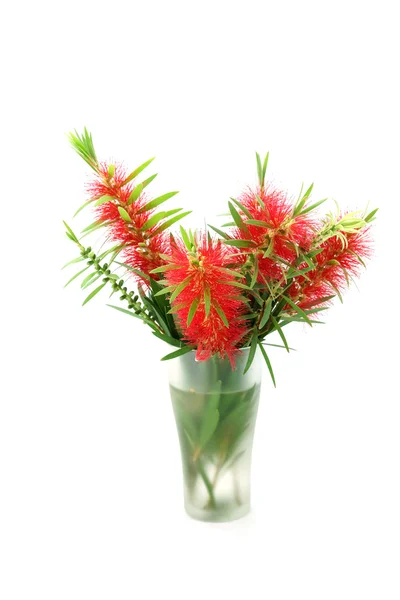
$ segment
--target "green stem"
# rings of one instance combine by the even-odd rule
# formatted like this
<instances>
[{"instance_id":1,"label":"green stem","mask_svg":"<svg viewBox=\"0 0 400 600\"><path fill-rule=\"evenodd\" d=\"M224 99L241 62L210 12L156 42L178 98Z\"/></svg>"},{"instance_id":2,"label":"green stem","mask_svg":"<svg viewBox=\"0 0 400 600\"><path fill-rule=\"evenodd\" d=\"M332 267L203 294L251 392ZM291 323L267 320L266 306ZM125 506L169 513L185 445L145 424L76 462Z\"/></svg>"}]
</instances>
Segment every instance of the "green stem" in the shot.
<instances>
[{"instance_id":1,"label":"green stem","mask_svg":"<svg viewBox=\"0 0 400 600\"><path fill-rule=\"evenodd\" d=\"M208 477L201 463L200 459L198 459L197 464L198 471L202 478L209 494L209 501L207 507L215 509L216 507L216 501L215 499L213 486Z\"/></svg>"}]
</instances>

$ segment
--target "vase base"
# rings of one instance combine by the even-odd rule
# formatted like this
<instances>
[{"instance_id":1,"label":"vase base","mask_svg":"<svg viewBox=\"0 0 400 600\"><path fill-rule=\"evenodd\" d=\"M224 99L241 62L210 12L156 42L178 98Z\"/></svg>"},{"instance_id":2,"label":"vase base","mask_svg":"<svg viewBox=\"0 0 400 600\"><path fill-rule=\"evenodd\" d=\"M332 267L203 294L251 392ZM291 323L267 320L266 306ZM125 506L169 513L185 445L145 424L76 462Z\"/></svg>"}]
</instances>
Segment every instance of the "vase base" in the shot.
<instances>
[{"instance_id":1,"label":"vase base","mask_svg":"<svg viewBox=\"0 0 400 600\"><path fill-rule=\"evenodd\" d=\"M201 509L194 506L185 504L185 510L189 517L195 520L206 522L212 522L219 523L235 521L247 515L250 511L250 505L246 503L239 506L232 507L232 505L225 506L223 505L218 508L206 509Z\"/></svg>"}]
</instances>

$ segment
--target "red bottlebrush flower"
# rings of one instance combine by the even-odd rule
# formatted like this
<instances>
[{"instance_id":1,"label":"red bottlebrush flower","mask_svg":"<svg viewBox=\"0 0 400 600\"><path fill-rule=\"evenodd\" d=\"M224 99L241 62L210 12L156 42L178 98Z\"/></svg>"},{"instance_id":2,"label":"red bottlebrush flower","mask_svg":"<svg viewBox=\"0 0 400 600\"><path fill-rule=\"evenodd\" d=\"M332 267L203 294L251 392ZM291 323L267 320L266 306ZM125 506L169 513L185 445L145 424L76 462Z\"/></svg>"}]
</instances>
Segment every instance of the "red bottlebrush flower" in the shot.
<instances>
[{"instance_id":1,"label":"red bottlebrush flower","mask_svg":"<svg viewBox=\"0 0 400 600\"><path fill-rule=\"evenodd\" d=\"M284 192L275 189L270 184L265 187L259 187L254 191L250 188L241 194L238 200L250 215L252 220L258 220L258 225L246 223L251 218L245 213L240 214L246 227L233 229L233 236L238 239L252 240L257 245L258 255L262 257L267 252L270 257L276 256L286 261L291 262L297 258L296 246L304 251L308 250L314 237L315 222L308 214L293 216L293 205L287 197ZM280 277L281 271L276 261L260 260L260 273L269 278Z\"/></svg>"},{"instance_id":2,"label":"red bottlebrush flower","mask_svg":"<svg viewBox=\"0 0 400 600\"><path fill-rule=\"evenodd\" d=\"M108 222L108 239L125 245L122 256L125 263L147 275L154 269L165 264L165 260L161 257L167 246L167 240L164 233L156 234L158 224L147 228L150 217L154 214L154 210L143 210L145 204L151 200L142 192L134 202L128 203L129 197L135 188L134 183L124 184L128 173L120 164L112 165L110 175L110 166L105 163L101 163L98 177L87 186L92 199L97 199L103 196L110 196L110 200L99 205L95 210L97 220ZM141 284L147 284L146 278L137 276ZM125 218L120 214L119 206L125 211ZM152 275L157 280L159 275Z\"/></svg>"},{"instance_id":3,"label":"red bottlebrush flower","mask_svg":"<svg viewBox=\"0 0 400 600\"><path fill-rule=\"evenodd\" d=\"M127 172L125 168L122 164L118 163L111 165L107 163L99 163L99 170L96 179L89 183L87 187L88 192L91 198L99 198L106 195L118 199L121 203L126 204L133 188L133 184L123 184L127 177Z\"/></svg>"},{"instance_id":4,"label":"red bottlebrush flower","mask_svg":"<svg viewBox=\"0 0 400 600\"><path fill-rule=\"evenodd\" d=\"M226 269L231 260L232 251L218 240L213 240L205 235L196 234L194 251L188 251L181 240L173 239L169 253L169 268L165 274L166 280L172 291L172 305L176 312L178 325L182 330L184 340L189 344L197 347L196 359L205 360L218 353L221 357L228 357L233 365L233 356L243 336L247 330L243 320L237 318L246 311L246 304L242 301L237 286L238 278Z\"/></svg>"},{"instance_id":5,"label":"red bottlebrush flower","mask_svg":"<svg viewBox=\"0 0 400 600\"><path fill-rule=\"evenodd\" d=\"M348 285L350 276L358 276L364 259L370 258L372 252L370 231L368 227L356 233L342 233L346 239L346 244L339 238L335 236L329 238L321 244L322 251L315 256L316 268L307 273L307 279L303 277L297 277L290 288L289 293L292 298L296 300L301 309L321 305L318 301L325 297L341 291ZM298 268L302 269L308 265L304 264Z\"/></svg>"}]
</instances>

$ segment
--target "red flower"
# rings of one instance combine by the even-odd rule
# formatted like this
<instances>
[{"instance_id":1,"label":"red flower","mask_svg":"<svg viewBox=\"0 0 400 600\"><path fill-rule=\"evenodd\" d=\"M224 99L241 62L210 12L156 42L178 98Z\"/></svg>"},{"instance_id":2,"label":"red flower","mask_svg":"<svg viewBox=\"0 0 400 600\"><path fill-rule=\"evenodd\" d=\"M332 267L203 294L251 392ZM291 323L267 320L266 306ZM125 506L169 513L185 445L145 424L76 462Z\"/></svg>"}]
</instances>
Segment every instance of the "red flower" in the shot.
<instances>
[{"instance_id":1,"label":"red flower","mask_svg":"<svg viewBox=\"0 0 400 600\"><path fill-rule=\"evenodd\" d=\"M129 198L135 187L133 183L123 184L127 177L127 172L119 163L110 167L107 163L102 163L97 178L88 185L88 190L92 199L98 199L104 196L109 196L110 200L99 205L95 210L97 221L108 221L109 239L125 245L122 256L125 263L147 275L154 269L165 264L165 260L160 256L167 247L167 240L164 232L156 234L158 224L147 228L147 222L155 210L143 210L145 204L151 200L142 192L134 202L129 203ZM138 276L141 285L148 283L145 278ZM125 218L120 214L119 206L125 211ZM157 280L159 275L152 275Z\"/></svg>"},{"instance_id":2,"label":"red flower","mask_svg":"<svg viewBox=\"0 0 400 600\"><path fill-rule=\"evenodd\" d=\"M347 244L343 244L342 240L334 235L321 244L322 251L315 258L317 267L307 273L307 278L299 277L295 279L289 291L290 296L303 308L321 305L318 301L325 297L341 291L348 285L351 277L358 276L364 259L370 258L372 252L370 231L368 227L357 233L342 233L346 237ZM308 265L304 264L298 268L303 268Z\"/></svg>"},{"instance_id":3,"label":"red flower","mask_svg":"<svg viewBox=\"0 0 400 600\"><path fill-rule=\"evenodd\" d=\"M232 231L232 236L237 239L251 240L258 246L247 251L256 254L259 260L259 272L258 281L262 283L264 279L280 279L282 275L282 269L277 257L291 263L298 257L296 247L305 252L309 249L314 236L315 221L308 214L293 216L293 204L282 191L275 189L271 185L253 190L249 187L238 199L246 211L238 210L244 224L243 228L235 227ZM257 225L247 222L252 219L258 221Z\"/></svg>"},{"instance_id":4,"label":"red flower","mask_svg":"<svg viewBox=\"0 0 400 600\"><path fill-rule=\"evenodd\" d=\"M286 260L291 260L297 257L294 248L294 243L303 250L307 251L314 236L315 221L307 215L293 216L293 204L282 191L274 189L271 185L254 190L248 189L239 197L239 201L250 213L252 219L267 223L265 227L247 224L247 232L240 230L240 234L244 233L243 239L251 239L261 248L266 250L271 242L271 255L274 254ZM249 220L248 216L242 215L244 223Z\"/></svg>"},{"instance_id":5,"label":"red flower","mask_svg":"<svg viewBox=\"0 0 400 600\"><path fill-rule=\"evenodd\" d=\"M243 336L246 332L245 322L237 318L246 311L246 305L240 297L240 291L235 284L243 280L225 269L231 260L232 250L224 245L218 240L213 240L205 235L196 234L194 251L188 251L181 239L173 239L169 255L169 268L164 275L172 291L171 302L177 316L178 325L182 331L184 340L197 348L196 359L206 360L217 353L222 357L228 357L233 365L233 355Z\"/></svg>"}]
</instances>

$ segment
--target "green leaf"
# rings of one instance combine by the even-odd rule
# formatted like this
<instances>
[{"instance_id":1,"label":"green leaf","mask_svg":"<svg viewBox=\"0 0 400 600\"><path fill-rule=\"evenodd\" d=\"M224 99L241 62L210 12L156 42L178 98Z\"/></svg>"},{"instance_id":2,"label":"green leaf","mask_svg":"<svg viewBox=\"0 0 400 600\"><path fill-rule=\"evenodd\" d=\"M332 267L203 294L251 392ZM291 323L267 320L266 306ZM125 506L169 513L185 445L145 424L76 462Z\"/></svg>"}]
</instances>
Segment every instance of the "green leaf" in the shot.
<instances>
[{"instance_id":1,"label":"green leaf","mask_svg":"<svg viewBox=\"0 0 400 600\"><path fill-rule=\"evenodd\" d=\"M141 231L146 231L150 229L155 226L158 222L182 210L180 207L179 209L175 209L168 211L162 211L158 213L152 215L144 224L141 228Z\"/></svg>"},{"instance_id":2,"label":"green leaf","mask_svg":"<svg viewBox=\"0 0 400 600\"><path fill-rule=\"evenodd\" d=\"M249 219L246 221L246 225L251 225L264 228L273 228L273 226L269 224L265 221L254 219Z\"/></svg>"},{"instance_id":3,"label":"green leaf","mask_svg":"<svg viewBox=\"0 0 400 600\"><path fill-rule=\"evenodd\" d=\"M154 293L154 297L162 296L163 295L172 293L176 288L176 286L172 285L173 286L168 286L162 289L155 294Z\"/></svg>"},{"instance_id":4,"label":"green leaf","mask_svg":"<svg viewBox=\"0 0 400 600\"><path fill-rule=\"evenodd\" d=\"M174 191L162 195L150 201L143 206L138 212L138 214L151 210L152 210L161 204L174 196L179 193L178 191Z\"/></svg>"},{"instance_id":5,"label":"green leaf","mask_svg":"<svg viewBox=\"0 0 400 600\"><path fill-rule=\"evenodd\" d=\"M88 295L85 299L82 305L83 306L87 303L99 292L103 289L106 284L107 283L103 283L99 286Z\"/></svg>"},{"instance_id":6,"label":"green leaf","mask_svg":"<svg viewBox=\"0 0 400 600\"><path fill-rule=\"evenodd\" d=\"M254 268L250 284L250 287L253 288L257 281L258 274L259 270L258 261L257 255L255 258Z\"/></svg>"},{"instance_id":7,"label":"green leaf","mask_svg":"<svg viewBox=\"0 0 400 600\"><path fill-rule=\"evenodd\" d=\"M284 349L286 349L285 346L277 344L269 343L263 341L262 344L268 346ZM297 351L294 348L290 347L289 347L291 351Z\"/></svg>"},{"instance_id":8,"label":"green leaf","mask_svg":"<svg viewBox=\"0 0 400 600\"><path fill-rule=\"evenodd\" d=\"M138 167L133 171L130 174L127 178L123 181L122 186L126 185L128 183L134 179L138 175L153 161L155 157L153 157Z\"/></svg>"},{"instance_id":9,"label":"green leaf","mask_svg":"<svg viewBox=\"0 0 400 600\"><path fill-rule=\"evenodd\" d=\"M75 279L89 268L89 265L77 273L72 277L71 278L64 286L64 288L66 287Z\"/></svg>"},{"instance_id":10,"label":"green leaf","mask_svg":"<svg viewBox=\"0 0 400 600\"><path fill-rule=\"evenodd\" d=\"M281 327L278 322L272 314L271 315L271 320L281 339L288 353L290 351L286 338L283 332Z\"/></svg>"},{"instance_id":11,"label":"green leaf","mask_svg":"<svg viewBox=\"0 0 400 600\"><path fill-rule=\"evenodd\" d=\"M229 239L224 241L225 244L228 245L239 248L252 248L256 247L256 245L253 241L249 240L237 240Z\"/></svg>"},{"instance_id":12,"label":"green leaf","mask_svg":"<svg viewBox=\"0 0 400 600\"><path fill-rule=\"evenodd\" d=\"M81 231L84 235L80 237L82 239L93 232L99 229L111 224L115 222L117 220L110 220L106 221L98 220L88 226Z\"/></svg>"},{"instance_id":13,"label":"green leaf","mask_svg":"<svg viewBox=\"0 0 400 600\"><path fill-rule=\"evenodd\" d=\"M154 269L150 271L151 274L156 273L160 273L165 272L171 270L178 270L184 268L184 266L180 265L170 264L168 264Z\"/></svg>"},{"instance_id":14,"label":"green leaf","mask_svg":"<svg viewBox=\"0 0 400 600\"><path fill-rule=\"evenodd\" d=\"M92 140L92 136L85 127L82 135L79 135L76 130L68 134L69 141L72 147L77 153L94 171L98 172L98 163Z\"/></svg>"},{"instance_id":15,"label":"green leaf","mask_svg":"<svg viewBox=\"0 0 400 600\"><path fill-rule=\"evenodd\" d=\"M182 348L182 342L178 340L171 337L158 331L153 331L152 333L158 338L168 344L179 348Z\"/></svg>"},{"instance_id":16,"label":"green leaf","mask_svg":"<svg viewBox=\"0 0 400 600\"><path fill-rule=\"evenodd\" d=\"M298 215L303 215L308 213L313 210L319 206L323 203L327 201L328 198L325 198L307 207L297 214Z\"/></svg>"},{"instance_id":17,"label":"green leaf","mask_svg":"<svg viewBox=\"0 0 400 600\"><path fill-rule=\"evenodd\" d=\"M335 298L336 295L334 294L332 295L326 296L319 299L316 299L312 301L307 302L303 308L306 309L322 304L329 301L334 298Z\"/></svg>"},{"instance_id":18,"label":"green leaf","mask_svg":"<svg viewBox=\"0 0 400 600\"><path fill-rule=\"evenodd\" d=\"M311 326L312 326L312 324L306 313L288 297L286 295L282 294L282 298L284 298L289 305Z\"/></svg>"},{"instance_id":19,"label":"green leaf","mask_svg":"<svg viewBox=\"0 0 400 600\"><path fill-rule=\"evenodd\" d=\"M225 326L225 327L229 328L229 323L225 314L223 310L219 304L216 300L213 300L213 306Z\"/></svg>"},{"instance_id":20,"label":"green leaf","mask_svg":"<svg viewBox=\"0 0 400 600\"><path fill-rule=\"evenodd\" d=\"M235 277L237 278L244 279L245 277L242 273L235 271L234 270L222 267L214 267L219 271Z\"/></svg>"},{"instance_id":21,"label":"green leaf","mask_svg":"<svg viewBox=\"0 0 400 600\"><path fill-rule=\"evenodd\" d=\"M267 248L263 255L263 258L266 258L270 256L273 250L274 246L274 239L275 238L271 237Z\"/></svg>"},{"instance_id":22,"label":"green leaf","mask_svg":"<svg viewBox=\"0 0 400 600\"><path fill-rule=\"evenodd\" d=\"M270 360L265 349L261 343L259 342L258 344L263 356L268 368L274 386L276 389L276 383L274 374Z\"/></svg>"},{"instance_id":23,"label":"green leaf","mask_svg":"<svg viewBox=\"0 0 400 600\"><path fill-rule=\"evenodd\" d=\"M134 273L140 277L148 281L150 281L150 276L143 272L137 269L132 267L129 265L125 263L120 263L122 262L115 261L115 265L116 264Z\"/></svg>"},{"instance_id":24,"label":"green leaf","mask_svg":"<svg viewBox=\"0 0 400 600\"><path fill-rule=\"evenodd\" d=\"M367 215L364 220L368 223L372 221L373 220L375 215L379 209L377 208L376 208Z\"/></svg>"},{"instance_id":25,"label":"green leaf","mask_svg":"<svg viewBox=\"0 0 400 600\"><path fill-rule=\"evenodd\" d=\"M257 171L258 179L261 188L262 186L263 188L262 181L262 165L260 156L257 151L256 154Z\"/></svg>"},{"instance_id":26,"label":"green leaf","mask_svg":"<svg viewBox=\"0 0 400 600\"><path fill-rule=\"evenodd\" d=\"M258 194L256 194L256 198L258 202L261 207L261 208L265 210L265 204Z\"/></svg>"},{"instance_id":27,"label":"green leaf","mask_svg":"<svg viewBox=\"0 0 400 600\"><path fill-rule=\"evenodd\" d=\"M217 283L228 285L236 287L247 290L248 290L252 289L250 288L245 284L235 281L224 281L218 280Z\"/></svg>"},{"instance_id":28,"label":"green leaf","mask_svg":"<svg viewBox=\"0 0 400 600\"><path fill-rule=\"evenodd\" d=\"M85 260L85 257L81 256L78 257L74 259L73 259L65 264L61 269L62 270L68 266L75 263L80 262Z\"/></svg>"},{"instance_id":29,"label":"green leaf","mask_svg":"<svg viewBox=\"0 0 400 600\"><path fill-rule=\"evenodd\" d=\"M198 298L197 296L193 301L190 307L187 319L187 327L189 327L193 319L199 304L200 300L199 296Z\"/></svg>"},{"instance_id":30,"label":"green leaf","mask_svg":"<svg viewBox=\"0 0 400 600\"><path fill-rule=\"evenodd\" d=\"M143 189L143 183L142 183L135 186L128 198L127 204L130 205L137 201L141 194Z\"/></svg>"},{"instance_id":31,"label":"green leaf","mask_svg":"<svg viewBox=\"0 0 400 600\"><path fill-rule=\"evenodd\" d=\"M158 332L156 325L153 322L142 315L141 314L137 314L127 309L113 305L107 304L107 306L119 311L123 313L138 319L150 326L153 330L154 329L153 333Z\"/></svg>"},{"instance_id":32,"label":"green leaf","mask_svg":"<svg viewBox=\"0 0 400 600\"><path fill-rule=\"evenodd\" d=\"M141 183L143 189L149 185L157 176L159 174L155 173L157 174L154 174L142 182Z\"/></svg>"},{"instance_id":33,"label":"green leaf","mask_svg":"<svg viewBox=\"0 0 400 600\"><path fill-rule=\"evenodd\" d=\"M93 202L93 199L90 199L81 205L77 210L73 216L73 218L77 216L80 212L81 211L86 207Z\"/></svg>"},{"instance_id":34,"label":"green leaf","mask_svg":"<svg viewBox=\"0 0 400 600\"><path fill-rule=\"evenodd\" d=\"M186 231L181 224L180 227L181 236L187 250L191 251L192 247L189 237Z\"/></svg>"},{"instance_id":35,"label":"green leaf","mask_svg":"<svg viewBox=\"0 0 400 600\"><path fill-rule=\"evenodd\" d=\"M263 312L259 325L259 329L263 329L269 318L271 313L271 311L272 301L270 297L265 303L264 305Z\"/></svg>"},{"instance_id":36,"label":"green leaf","mask_svg":"<svg viewBox=\"0 0 400 600\"><path fill-rule=\"evenodd\" d=\"M192 349L192 348L188 346L184 346L178 350L171 353L161 358L161 361L164 361L173 359L181 356L193 350Z\"/></svg>"},{"instance_id":37,"label":"green leaf","mask_svg":"<svg viewBox=\"0 0 400 600\"><path fill-rule=\"evenodd\" d=\"M95 202L94 206L99 206L107 202L115 202L115 198L111 196L107 195L103 195Z\"/></svg>"},{"instance_id":38,"label":"green leaf","mask_svg":"<svg viewBox=\"0 0 400 600\"><path fill-rule=\"evenodd\" d=\"M206 319L208 316L210 311L211 303L211 296L210 289L207 285L204 290L204 297L205 313Z\"/></svg>"},{"instance_id":39,"label":"green leaf","mask_svg":"<svg viewBox=\"0 0 400 600\"><path fill-rule=\"evenodd\" d=\"M221 385L221 381L219 380L216 385L216 389L208 401L201 424L199 435L199 445L200 449L204 448L211 438L217 427L219 419L219 413L218 406L220 397Z\"/></svg>"},{"instance_id":40,"label":"green leaf","mask_svg":"<svg viewBox=\"0 0 400 600\"><path fill-rule=\"evenodd\" d=\"M269 152L267 152L267 153L264 160L262 171L262 187L264 187L265 183L265 179L268 165L269 157Z\"/></svg>"},{"instance_id":41,"label":"green leaf","mask_svg":"<svg viewBox=\"0 0 400 600\"><path fill-rule=\"evenodd\" d=\"M101 277L102 275L102 273L99 274L96 270L85 277L81 283L81 288L85 288L86 284L92 279L96 276Z\"/></svg>"},{"instance_id":42,"label":"green leaf","mask_svg":"<svg viewBox=\"0 0 400 600\"><path fill-rule=\"evenodd\" d=\"M191 274L190 276L186 277L174 290L171 295L170 299L170 303L172 304L174 300L178 297L181 292L188 286L192 279L192 278ZM156 294L156 296L158 295L160 294ZM168 289L170 288L165 288Z\"/></svg>"},{"instance_id":43,"label":"green leaf","mask_svg":"<svg viewBox=\"0 0 400 600\"><path fill-rule=\"evenodd\" d=\"M210 224L208 224L208 228L209 227L224 239L227 240L231 239L230 238L226 233Z\"/></svg>"},{"instance_id":44,"label":"green leaf","mask_svg":"<svg viewBox=\"0 0 400 600\"><path fill-rule=\"evenodd\" d=\"M254 330L252 337L248 359L245 366L243 373L244 375L249 369L254 359L255 353L257 348L258 340L258 334L257 330Z\"/></svg>"},{"instance_id":45,"label":"green leaf","mask_svg":"<svg viewBox=\"0 0 400 600\"><path fill-rule=\"evenodd\" d=\"M230 199L236 204L249 219L252 219L252 215L248 209L241 203L236 199L232 197Z\"/></svg>"},{"instance_id":46,"label":"green leaf","mask_svg":"<svg viewBox=\"0 0 400 600\"><path fill-rule=\"evenodd\" d=\"M128 213L123 207L119 206L118 205L118 210L121 217L125 222L132 222L132 220Z\"/></svg>"},{"instance_id":47,"label":"green leaf","mask_svg":"<svg viewBox=\"0 0 400 600\"><path fill-rule=\"evenodd\" d=\"M247 231L247 228L239 213L238 212L231 202L228 202L229 209L231 213L233 220L236 225L236 226L242 230Z\"/></svg>"},{"instance_id":48,"label":"green leaf","mask_svg":"<svg viewBox=\"0 0 400 600\"><path fill-rule=\"evenodd\" d=\"M313 187L314 184L311 184L299 202L295 206L293 213L293 216L298 216L309 197L310 197Z\"/></svg>"},{"instance_id":49,"label":"green leaf","mask_svg":"<svg viewBox=\"0 0 400 600\"><path fill-rule=\"evenodd\" d=\"M67 231L70 235L72 240L73 241L78 244L79 244L79 240L78 239L72 230L69 226L64 220L63 223Z\"/></svg>"},{"instance_id":50,"label":"green leaf","mask_svg":"<svg viewBox=\"0 0 400 600\"><path fill-rule=\"evenodd\" d=\"M175 216L168 220L159 227L153 232L152 231L152 236L157 235L171 226L178 221L191 213L193 211L186 211Z\"/></svg>"}]
</instances>

